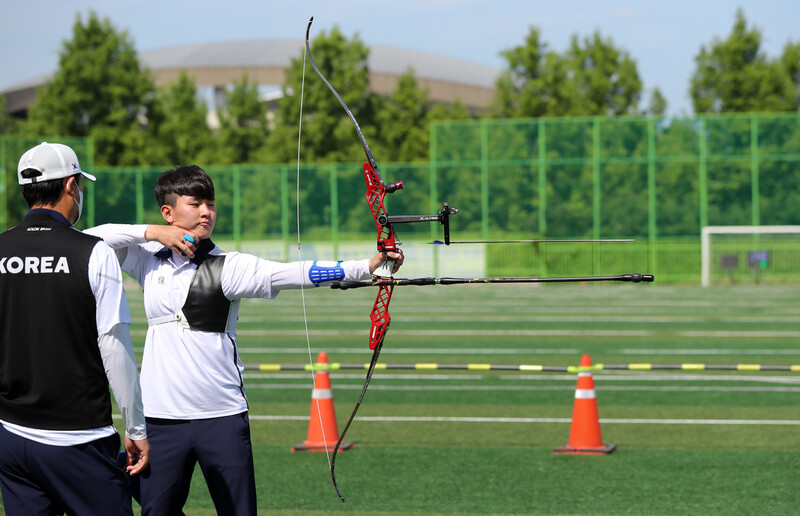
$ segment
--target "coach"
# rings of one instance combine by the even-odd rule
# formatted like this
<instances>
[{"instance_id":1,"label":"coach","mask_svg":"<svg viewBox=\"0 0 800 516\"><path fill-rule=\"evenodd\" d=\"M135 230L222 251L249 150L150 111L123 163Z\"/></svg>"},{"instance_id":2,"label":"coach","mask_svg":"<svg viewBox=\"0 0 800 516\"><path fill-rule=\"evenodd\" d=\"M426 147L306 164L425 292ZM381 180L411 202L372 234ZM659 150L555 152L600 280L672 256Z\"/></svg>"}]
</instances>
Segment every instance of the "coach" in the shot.
<instances>
[{"instance_id":1,"label":"coach","mask_svg":"<svg viewBox=\"0 0 800 516\"><path fill-rule=\"evenodd\" d=\"M83 179L94 181L94 176L82 171L75 152L66 145L43 143L27 151L19 160L18 179L23 196L31 209L20 224L0 235L0 486L7 515L79 514L84 515L132 515L130 490L126 475L139 473L148 463L150 450L146 436L138 374L129 332L130 317L119 264L112 250L99 239L71 228L80 218L83 202ZM112 421L109 385L113 391L126 429L125 444L128 459L125 471L115 464L121 442ZM138 454L138 462L133 464L134 453Z\"/></svg>"}]
</instances>

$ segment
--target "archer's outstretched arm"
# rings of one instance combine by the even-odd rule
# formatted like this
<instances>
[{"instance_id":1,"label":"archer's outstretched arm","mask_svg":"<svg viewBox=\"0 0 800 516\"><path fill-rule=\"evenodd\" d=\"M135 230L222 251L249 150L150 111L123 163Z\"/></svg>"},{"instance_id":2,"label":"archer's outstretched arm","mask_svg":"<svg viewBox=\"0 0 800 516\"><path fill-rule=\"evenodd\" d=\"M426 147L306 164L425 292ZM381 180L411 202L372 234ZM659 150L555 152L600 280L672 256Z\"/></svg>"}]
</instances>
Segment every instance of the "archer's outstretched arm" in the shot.
<instances>
[{"instance_id":1,"label":"archer's outstretched arm","mask_svg":"<svg viewBox=\"0 0 800 516\"><path fill-rule=\"evenodd\" d=\"M224 295L229 299L258 298L274 298L283 290L310 288L318 286L328 286L330 282L337 281L341 278L363 280L370 279L369 260L335 261L307 260L287 263L263 259L247 253L231 252L227 254L222 276L222 287Z\"/></svg>"}]
</instances>

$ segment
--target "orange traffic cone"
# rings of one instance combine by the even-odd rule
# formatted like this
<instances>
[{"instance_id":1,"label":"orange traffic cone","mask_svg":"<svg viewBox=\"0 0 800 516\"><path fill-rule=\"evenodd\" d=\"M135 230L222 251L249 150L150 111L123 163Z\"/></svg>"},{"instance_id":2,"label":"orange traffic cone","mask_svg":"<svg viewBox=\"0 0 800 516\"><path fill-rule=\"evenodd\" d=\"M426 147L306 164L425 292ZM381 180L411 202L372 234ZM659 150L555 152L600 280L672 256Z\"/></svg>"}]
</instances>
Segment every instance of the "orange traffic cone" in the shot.
<instances>
[{"instance_id":1,"label":"orange traffic cone","mask_svg":"<svg viewBox=\"0 0 800 516\"><path fill-rule=\"evenodd\" d=\"M554 453L571 454L587 454L596 455L609 454L616 450L617 446L613 444L605 445L602 439L593 379L590 372L586 371L578 374L577 386L574 403L570 434L568 444L555 449ZM589 355L582 355L580 367L591 367L591 360Z\"/></svg>"},{"instance_id":2,"label":"orange traffic cone","mask_svg":"<svg viewBox=\"0 0 800 516\"><path fill-rule=\"evenodd\" d=\"M314 387L312 394L310 417L307 438L303 443L293 446L290 451L320 451L333 450L339 438L329 374L326 368L322 368L315 373ZM328 361L326 352L319 352L317 363L327 365ZM355 447L353 443L342 442L338 450L345 450Z\"/></svg>"}]
</instances>

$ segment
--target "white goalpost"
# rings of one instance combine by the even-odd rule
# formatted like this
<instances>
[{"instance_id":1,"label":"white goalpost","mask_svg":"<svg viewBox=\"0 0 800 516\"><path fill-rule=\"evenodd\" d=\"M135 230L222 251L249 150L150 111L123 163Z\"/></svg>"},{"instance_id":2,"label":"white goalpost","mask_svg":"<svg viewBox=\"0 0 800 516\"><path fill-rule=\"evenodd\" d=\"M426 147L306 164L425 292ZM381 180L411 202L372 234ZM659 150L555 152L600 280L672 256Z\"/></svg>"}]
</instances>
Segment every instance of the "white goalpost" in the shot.
<instances>
[{"instance_id":1,"label":"white goalpost","mask_svg":"<svg viewBox=\"0 0 800 516\"><path fill-rule=\"evenodd\" d=\"M800 225L777 225L773 226L707 226L702 228L701 237L701 282L702 286L706 287L711 285L712 275L712 236L717 235L752 235L755 239L759 235L800 234Z\"/></svg>"}]
</instances>

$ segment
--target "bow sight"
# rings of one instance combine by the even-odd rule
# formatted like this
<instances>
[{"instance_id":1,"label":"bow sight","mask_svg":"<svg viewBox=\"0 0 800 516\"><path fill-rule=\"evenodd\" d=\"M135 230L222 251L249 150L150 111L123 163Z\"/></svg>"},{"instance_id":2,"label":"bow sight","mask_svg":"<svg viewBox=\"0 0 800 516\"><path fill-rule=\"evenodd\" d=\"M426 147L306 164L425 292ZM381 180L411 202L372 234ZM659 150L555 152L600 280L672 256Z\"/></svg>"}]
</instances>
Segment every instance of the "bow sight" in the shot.
<instances>
[{"instance_id":1,"label":"bow sight","mask_svg":"<svg viewBox=\"0 0 800 516\"><path fill-rule=\"evenodd\" d=\"M382 214L377 217L378 224L385 227L391 224L398 223L438 222L443 225L444 239L444 245L450 245L450 216L458 213L459 209L451 208L447 202L443 202L443 209L435 215L394 215ZM402 189L402 181L400 182ZM390 193L388 189L386 193Z\"/></svg>"}]
</instances>

